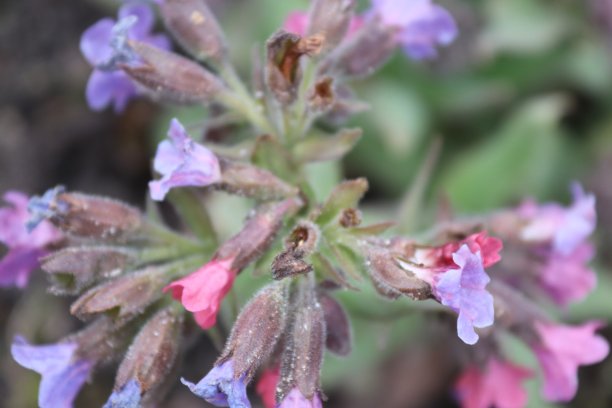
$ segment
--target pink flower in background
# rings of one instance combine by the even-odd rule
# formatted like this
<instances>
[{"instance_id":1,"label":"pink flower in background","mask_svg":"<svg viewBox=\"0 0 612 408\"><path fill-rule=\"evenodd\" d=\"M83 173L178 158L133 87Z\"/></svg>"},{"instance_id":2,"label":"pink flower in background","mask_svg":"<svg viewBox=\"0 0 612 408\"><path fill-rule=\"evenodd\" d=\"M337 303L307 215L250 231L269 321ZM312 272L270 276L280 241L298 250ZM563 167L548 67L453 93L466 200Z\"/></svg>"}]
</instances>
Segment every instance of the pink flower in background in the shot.
<instances>
[{"instance_id":1,"label":"pink flower in background","mask_svg":"<svg viewBox=\"0 0 612 408\"><path fill-rule=\"evenodd\" d=\"M265 408L275 408L276 404L276 388L280 378L280 369L278 366L274 366L265 370L261 375L257 383L256 387L256 391L262 400L264 404Z\"/></svg>"},{"instance_id":2,"label":"pink flower in background","mask_svg":"<svg viewBox=\"0 0 612 408\"><path fill-rule=\"evenodd\" d=\"M153 200L161 201L172 188L186 186L207 186L218 182L221 178L220 164L215 154L205 147L193 141L187 133L182 125L177 119L172 119L168 134L168 139L161 142L158 147L154 161L154 169L163 176L160 180L151 181L149 185L151 196Z\"/></svg>"},{"instance_id":3,"label":"pink flower in background","mask_svg":"<svg viewBox=\"0 0 612 408\"><path fill-rule=\"evenodd\" d=\"M478 366L471 366L462 373L455 384L457 394L463 408L522 408L527 405L528 395L522 384L527 379L532 376L532 372L528 369L497 358L490 358L483 372Z\"/></svg>"},{"instance_id":4,"label":"pink flower in background","mask_svg":"<svg viewBox=\"0 0 612 408\"><path fill-rule=\"evenodd\" d=\"M230 269L234 259L230 259L223 260L212 260L196 271L179 280L173 282L164 289L164 291L171 290L174 298L182 303L186 310L192 312L198 325L204 329L208 329L212 327L216 324L216 317L223 299L232 287L237 271Z\"/></svg>"},{"instance_id":5,"label":"pink flower in background","mask_svg":"<svg viewBox=\"0 0 612 408\"><path fill-rule=\"evenodd\" d=\"M545 399L550 401L559 402L569 401L575 396L578 385L578 367L582 365L596 364L606 358L609 352L609 345L603 337L596 335L595 331L602 327L602 322L591 321L579 326L570 326L536 322L535 328L540 338L540 342L532 345L534 351L544 374L544 387L542 392Z\"/></svg>"},{"instance_id":6,"label":"pink flower in background","mask_svg":"<svg viewBox=\"0 0 612 408\"><path fill-rule=\"evenodd\" d=\"M29 199L25 194L15 191L11 191L4 194L4 199L10 206L0 208L0 241L8 248L8 252L0 261L0 286L16 286L22 289L26 285L32 272L39 266L39 258L47 254L47 246L61 239L62 235L50 222L44 221L37 225L30 233L26 226L30 216L27 208Z\"/></svg>"},{"instance_id":7,"label":"pink flower in background","mask_svg":"<svg viewBox=\"0 0 612 408\"><path fill-rule=\"evenodd\" d=\"M294 11L287 16L282 28L288 32L302 36L305 36L308 26L308 12ZM354 16L351 20L347 31L346 38L349 38L357 32L364 24L364 18L361 16Z\"/></svg>"}]
</instances>

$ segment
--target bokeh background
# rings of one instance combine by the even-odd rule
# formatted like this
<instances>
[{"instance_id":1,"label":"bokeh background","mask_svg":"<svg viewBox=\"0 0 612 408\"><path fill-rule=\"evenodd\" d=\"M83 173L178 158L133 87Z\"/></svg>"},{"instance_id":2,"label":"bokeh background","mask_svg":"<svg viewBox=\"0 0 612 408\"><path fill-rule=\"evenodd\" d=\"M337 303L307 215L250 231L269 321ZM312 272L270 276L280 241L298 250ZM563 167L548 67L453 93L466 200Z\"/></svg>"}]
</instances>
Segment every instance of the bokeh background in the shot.
<instances>
[{"instance_id":1,"label":"bokeh background","mask_svg":"<svg viewBox=\"0 0 612 408\"><path fill-rule=\"evenodd\" d=\"M371 188L365 203L367 217L374 219L394 218L398 204L410 189L421 192L424 205L404 201L403 228L410 233L431 225L440 211L469 214L515 204L524 196L567 202L569 182L578 180L597 195L599 256L595 262L599 275L599 286L586 302L561 313L569 322L593 317L612 321L612 114L612 0L439 0L452 12L459 24L461 36L434 61L417 64L398 54L376 75L355 85L355 91L371 108L350 120L350 125L364 127L364 137L341 166L323 165L311 168L320 175L318 189L323 196L342 177L369 177ZM0 192L15 188L33 194L60 183L73 190L112 196L143 207L156 140L164 135L169 118L176 115L189 123L206 120L205 110L159 106L145 100L134 101L123 114L90 112L84 101L84 89L90 69L77 48L82 31L100 18L114 15L119 2L108 0L3 0L0 4ZM450 389L457 367L447 362L456 345L436 332L436 324L404 303L388 303L368 293L340 297L353 316L355 349L345 360L327 356L323 383L331 407L456 407ZM67 312L71 298L56 298L45 292L45 277L39 272L25 291L0 289L0 407L34 408L39 376L16 365L7 353L11 338L18 332L35 342L52 342L80 326ZM261 45L280 25L291 10L308 8L307 0L210 0L230 40L232 58L247 78L254 42ZM612 359L580 371L581 391L570 407L612 407ZM189 352L182 374L190 379L200 378L211 366L217 352L204 336ZM113 384L113 367L100 371L77 400L77 407L102 406ZM247 206L241 201L218 197L213 205L230 209L216 218L217 227L227 235L236 228ZM207 406L178 384L160 407ZM245 300L261 279L246 275L239 279L239 298ZM535 368L530 351L511 343L508 347L515 359ZM531 407L553 407L540 401L537 379L530 382ZM612 329L603 331L612 340Z\"/></svg>"}]
</instances>

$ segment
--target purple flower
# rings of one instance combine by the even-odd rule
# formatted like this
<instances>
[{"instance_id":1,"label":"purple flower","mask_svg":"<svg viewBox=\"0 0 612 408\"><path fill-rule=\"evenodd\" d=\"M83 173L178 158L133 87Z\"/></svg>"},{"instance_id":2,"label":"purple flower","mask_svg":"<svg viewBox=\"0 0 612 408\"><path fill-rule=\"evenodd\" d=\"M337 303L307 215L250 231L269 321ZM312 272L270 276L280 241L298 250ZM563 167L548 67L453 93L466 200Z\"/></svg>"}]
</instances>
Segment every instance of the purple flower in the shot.
<instances>
[{"instance_id":1,"label":"purple flower","mask_svg":"<svg viewBox=\"0 0 612 408\"><path fill-rule=\"evenodd\" d=\"M12 355L16 362L24 367L35 371L41 374L42 378L39 391L38 401L40 408L72 408L74 400L80 389L88 378L94 365L91 361L80 359L76 356L77 344L68 342L39 346L30 345L23 337L18 336L14 339L11 349Z\"/></svg>"},{"instance_id":2,"label":"purple flower","mask_svg":"<svg viewBox=\"0 0 612 408\"><path fill-rule=\"evenodd\" d=\"M11 191L4 194L4 200L11 206L0 208L0 241L8 247L8 252L0 261L0 286L15 286L22 288L26 285L33 270L37 268L39 264L38 259L47 254L46 246L61 239L61 233L46 221L40 223L30 233L26 226L29 218L28 207L28 197L21 192Z\"/></svg>"},{"instance_id":3,"label":"purple flower","mask_svg":"<svg viewBox=\"0 0 612 408\"><path fill-rule=\"evenodd\" d=\"M291 390L285 397L281 403L277 408L322 408L322 404L321 400L319 396L315 394L312 399L308 399L302 394L300 390L296 387Z\"/></svg>"},{"instance_id":4,"label":"purple flower","mask_svg":"<svg viewBox=\"0 0 612 408\"><path fill-rule=\"evenodd\" d=\"M163 176L160 180L150 181L149 186L152 200L162 201L171 188L186 186L206 186L218 182L221 178L219 162L216 156L207 148L194 142L177 119L172 119L168 134L169 140L164 140L159 144L154 161L154 169Z\"/></svg>"},{"instance_id":5,"label":"purple flower","mask_svg":"<svg viewBox=\"0 0 612 408\"><path fill-rule=\"evenodd\" d=\"M453 262L460 267L435 276L434 293L441 303L449 307L458 313L457 327L458 335L464 342L471 345L476 343L479 337L474 330L474 327L481 328L492 325L494 320L493 296L484 289L490 280L484 270L480 253L473 254L467 245L463 245L460 249L453 254Z\"/></svg>"},{"instance_id":6,"label":"purple flower","mask_svg":"<svg viewBox=\"0 0 612 408\"><path fill-rule=\"evenodd\" d=\"M103 407L104 408L135 408L141 406L141 389L138 380L132 379L119 390L113 392Z\"/></svg>"},{"instance_id":7,"label":"purple flower","mask_svg":"<svg viewBox=\"0 0 612 408\"><path fill-rule=\"evenodd\" d=\"M437 56L436 45L448 45L454 40L458 32L454 19L446 9L434 4L429 0L373 0L373 14L379 18L383 24L397 31L397 41L407 55L416 60L431 58Z\"/></svg>"},{"instance_id":8,"label":"purple flower","mask_svg":"<svg viewBox=\"0 0 612 408\"><path fill-rule=\"evenodd\" d=\"M250 408L251 406L247 396L245 378L244 374L241 378L235 378L233 368L232 360L228 360L220 365L216 365L202 380L196 384L181 379L181 382L189 388L191 392L210 403L216 406L236 408Z\"/></svg>"},{"instance_id":9,"label":"purple flower","mask_svg":"<svg viewBox=\"0 0 612 408\"><path fill-rule=\"evenodd\" d=\"M91 109L99 111L112 104L116 112L122 111L128 102L137 92L136 87L126 74L118 69L118 63L133 63L137 58L132 52L127 43L128 39L132 39L151 44L164 49L169 49L170 45L168 38L162 34L155 35L151 33L154 23L154 16L152 10L144 3L128 3L119 8L119 22L109 18L101 19L83 33L80 43L81 52L94 69L89 79L86 90L86 99Z\"/></svg>"}]
</instances>

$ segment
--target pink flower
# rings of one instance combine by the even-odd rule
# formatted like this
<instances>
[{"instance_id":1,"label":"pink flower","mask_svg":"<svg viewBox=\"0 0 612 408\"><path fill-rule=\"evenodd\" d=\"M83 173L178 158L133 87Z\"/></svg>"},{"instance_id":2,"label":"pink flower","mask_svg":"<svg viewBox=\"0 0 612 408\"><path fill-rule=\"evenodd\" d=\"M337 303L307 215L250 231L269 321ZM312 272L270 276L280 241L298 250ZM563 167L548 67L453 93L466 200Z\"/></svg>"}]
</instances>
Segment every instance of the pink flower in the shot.
<instances>
[{"instance_id":1,"label":"pink flower","mask_svg":"<svg viewBox=\"0 0 612 408\"><path fill-rule=\"evenodd\" d=\"M528 398L527 393L521 384L524 380L532 376L531 370L496 358L490 358L484 372L478 366L472 366L463 372L455 384L455 388L463 408L521 408L526 406Z\"/></svg>"},{"instance_id":2,"label":"pink flower","mask_svg":"<svg viewBox=\"0 0 612 408\"><path fill-rule=\"evenodd\" d=\"M283 25L283 29L288 32L301 36L305 36L307 31L309 21L308 20L308 12L294 11L287 16ZM350 38L354 34L364 25L364 19L360 16L354 16L351 20L347 31L346 38Z\"/></svg>"},{"instance_id":3,"label":"pink flower","mask_svg":"<svg viewBox=\"0 0 612 408\"><path fill-rule=\"evenodd\" d=\"M236 271L231 269L233 258L222 260L212 260L196 271L185 277L169 284L163 291L171 290L174 298L181 301L186 310L194 313L195 319L199 326L206 330L216 325L216 317L223 299L231 288L237 273Z\"/></svg>"},{"instance_id":4,"label":"pink flower","mask_svg":"<svg viewBox=\"0 0 612 408\"><path fill-rule=\"evenodd\" d=\"M312 399L308 399L302 394L298 387L292 389L282 401L278 408L322 408L322 404L321 400L319 396L315 394Z\"/></svg>"},{"instance_id":5,"label":"pink flower","mask_svg":"<svg viewBox=\"0 0 612 408\"><path fill-rule=\"evenodd\" d=\"M540 342L532 346L544 374L544 382L543 395L546 400L558 402L570 401L575 395L578 385L577 366L595 364L605 359L609 352L609 345L603 337L595 335L595 331L603 326L600 322L592 321L580 326L569 326L538 322L535 323L535 328L540 338Z\"/></svg>"},{"instance_id":6,"label":"pink flower","mask_svg":"<svg viewBox=\"0 0 612 408\"><path fill-rule=\"evenodd\" d=\"M216 183L221 179L221 175L219 162L215 154L205 147L193 141L177 119L172 119L168 134L169 140L164 140L159 144L154 161L154 169L163 176L160 180L150 181L149 186L152 200L162 201L171 188L186 186L206 186Z\"/></svg>"},{"instance_id":7,"label":"pink flower","mask_svg":"<svg viewBox=\"0 0 612 408\"><path fill-rule=\"evenodd\" d=\"M439 247L435 248L428 253L428 260L438 267L453 268L457 266L453 260L453 255L463 244L467 245L472 253L480 253L483 263L483 267L487 268L498 262L501 258L500 253L503 247L502 240L493 237L489 237L485 231L483 231L469 236L463 240L449 243Z\"/></svg>"},{"instance_id":8,"label":"pink flower","mask_svg":"<svg viewBox=\"0 0 612 408\"><path fill-rule=\"evenodd\" d=\"M280 370L278 366L274 366L265 370L261 375L257 383L256 387L256 391L262 400L264 404L265 408L275 408L276 404L276 388L280 378Z\"/></svg>"},{"instance_id":9,"label":"pink flower","mask_svg":"<svg viewBox=\"0 0 612 408\"><path fill-rule=\"evenodd\" d=\"M29 219L28 206L28 197L21 192L11 191L4 194L4 200L11 206L0 208L0 241L8 247L8 252L0 261L0 286L15 286L22 288L27 284L31 272L39 266L38 259L47 254L47 246L61 239L62 235L50 222L44 221L39 224L29 233L25 225Z\"/></svg>"},{"instance_id":10,"label":"pink flower","mask_svg":"<svg viewBox=\"0 0 612 408\"><path fill-rule=\"evenodd\" d=\"M564 306L582 300L596 287L597 279L595 272L587 266L593 255L593 247L589 243L585 243L577 247L570 255L564 255L558 254L550 257L540 271L539 276L539 283L557 305Z\"/></svg>"}]
</instances>

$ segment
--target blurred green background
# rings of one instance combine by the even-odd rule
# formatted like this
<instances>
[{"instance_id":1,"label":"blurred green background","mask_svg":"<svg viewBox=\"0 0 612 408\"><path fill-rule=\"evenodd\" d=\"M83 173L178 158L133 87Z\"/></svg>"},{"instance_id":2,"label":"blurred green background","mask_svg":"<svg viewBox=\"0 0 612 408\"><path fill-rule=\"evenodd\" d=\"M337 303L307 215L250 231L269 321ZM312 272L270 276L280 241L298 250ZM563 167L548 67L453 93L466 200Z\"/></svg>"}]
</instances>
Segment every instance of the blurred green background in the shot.
<instances>
[{"instance_id":1,"label":"blurred green background","mask_svg":"<svg viewBox=\"0 0 612 408\"><path fill-rule=\"evenodd\" d=\"M370 180L371 189L365 201L366 217L373 219L395 218L399 203L427 165L427 158L438 142L441 149L428 177L421 180L422 199L411 202L404 228L412 233L433 223L437 213L450 205L457 214L469 214L515 204L524 196L568 202L568 183L577 179L598 196L598 290L584 303L561 313L571 322L595 317L612 321L612 284L610 247L612 234L612 0L440 0L457 19L461 36L434 61L416 64L398 53L378 74L353 85L357 96L371 107L346 124L364 128L364 137L340 167L319 164L311 169L322 197L341 178L363 176ZM206 116L205 110L157 106L147 101L134 101L123 115L88 112L83 94L89 68L77 51L80 33L99 18L116 13L117 1L5 0L0 8L0 190L19 189L36 194L60 182L72 189L113 196L143 206L155 140L164 136L171 115L198 122ZM355 352L346 359L327 357L323 383L332 407L372 406L389 407L455 407L449 387L456 369L445 362L446 355L461 346L439 337L436 324L424 331L424 317L408 302L387 303L365 289L360 294L344 293L339 297L353 315ZM55 299L44 292L44 278L39 275L25 292L0 290L0 324L5 334L0 341L0 406L26 408L34 405L38 376L15 365L7 355L7 345L17 331L34 341L54 341L78 325L66 315L69 299ZM308 8L307 0L210 0L230 40L232 57L244 77L248 78L254 42L261 46L291 10ZM581 371L581 391L571 407L612 407L612 360ZM248 205L244 201L221 197L210 206L232 210L231 214L218 212L216 223L225 235L236 229ZM95 406L105 399L112 384L112 369L96 376L96 386L86 387L77 406ZM193 351L184 375L192 379L204 374L214 359L215 350L208 343ZM205 406L179 386L163 406L176 407ZM535 368L532 356L524 347L508 340L506 346L515 359ZM241 300L265 279L243 274L238 281ZM540 402L537 380L530 383L531 407L551 406Z\"/></svg>"}]
</instances>

